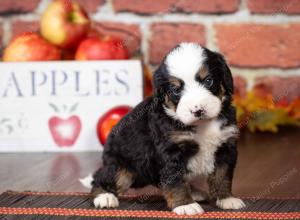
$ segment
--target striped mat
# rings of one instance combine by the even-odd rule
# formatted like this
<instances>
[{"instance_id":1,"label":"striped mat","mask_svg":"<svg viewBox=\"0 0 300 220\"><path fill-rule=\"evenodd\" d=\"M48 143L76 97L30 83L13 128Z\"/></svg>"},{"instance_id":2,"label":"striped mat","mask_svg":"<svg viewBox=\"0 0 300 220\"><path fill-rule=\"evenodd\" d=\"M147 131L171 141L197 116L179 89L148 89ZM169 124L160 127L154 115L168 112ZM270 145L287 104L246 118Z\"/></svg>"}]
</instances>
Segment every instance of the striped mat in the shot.
<instances>
[{"instance_id":1,"label":"striped mat","mask_svg":"<svg viewBox=\"0 0 300 220\"><path fill-rule=\"evenodd\" d=\"M167 209L166 204L162 198L158 196L133 196L125 195L121 197L120 207L117 209L95 209L92 204L87 193L65 193L43 192L20 192L8 191L0 195L0 219L7 220L27 220L31 219L38 220L45 220L49 219L58 220L85 220L104 219L113 220L120 219L124 220L131 219L205 219L300 219L300 198L266 198L262 199L250 198L243 198L247 207L241 210L231 210L227 211L219 209L212 204L206 203L201 204L206 213L199 215L188 216L186 215L177 215Z\"/></svg>"}]
</instances>

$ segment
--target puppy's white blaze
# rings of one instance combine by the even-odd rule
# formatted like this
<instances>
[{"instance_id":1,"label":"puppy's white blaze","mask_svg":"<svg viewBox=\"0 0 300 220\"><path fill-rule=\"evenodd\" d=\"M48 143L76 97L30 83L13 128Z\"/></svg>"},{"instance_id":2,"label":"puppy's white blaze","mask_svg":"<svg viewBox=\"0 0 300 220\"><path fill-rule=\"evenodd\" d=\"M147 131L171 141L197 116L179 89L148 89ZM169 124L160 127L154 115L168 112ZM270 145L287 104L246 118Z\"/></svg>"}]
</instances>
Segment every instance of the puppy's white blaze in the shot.
<instances>
[{"instance_id":1,"label":"puppy's white blaze","mask_svg":"<svg viewBox=\"0 0 300 220\"><path fill-rule=\"evenodd\" d=\"M181 79L186 82L190 82L194 80L194 76L199 70L203 63L205 59L203 55L203 48L199 45L195 43L181 43L179 46L169 53L166 59L166 63L168 70L168 72L172 75Z\"/></svg>"},{"instance_id":2,"label":"puppy's white blaze","mask_svg":"<svg viewBox=\"0 0 300 220\"><path fill-rule=\"evenodd\" d=\"M232 197L227 197L229 198L222 199L218 199L216 203L217 206L222 209L240 209L245 207L246 206L242 200L238 198Z\"/></svg>"},{"instance_id":3,"label":"puppy's white blaze","mask_svg":"<svg viewBox=\"0 0 300 220\"><path fill-rule=\"evenodd\" d=\"M183 214L192 215L197 214L204 213L204 211L201 206L197 203L195 203L197 202L186 205L179 206L173 209L173 213L174 212L179 215L185 215Z\"/></svg>"},{"instance_id":4,"label":"puppy's white blaze","mask_svg":"<svg viewBox=\"0 0 300 220\"><path fill-rule=\"evenodd\" d=\"M119 202L117 197L114 194L110 193L103 193L98 195L97 196L93 202L95 207L98 208L114 208L119 206Z\"/></svg>"},{"instance_id":5,"label":"puppy's white blaze","mask_svg":"<svg viewBox=\"0 0 300 220\"><path fill-rule=\"evenodd\" d=\"M189 85L185 85L183 93L179 102L177 106L176 112L177 118L185 124L189 125L199 120L199 118L195 117L193 113L194 112L202 108L205 112L205 118L212 118L217 117L221 110L221 100L204 87L195 82Z\"/></svg>"},{"instance_id":6,"label":"puppy's white blaze","mask_svg":"<svg viewBox=\"0 0 300 220\"><path fill-rule=\"evenodd\" d=\"M83 178L79 179L79 180L83 186L89 189L93 188L92 187L92 181L94 180L91 174L89 174L89 175Z\"/></svg>"}]
</instances>

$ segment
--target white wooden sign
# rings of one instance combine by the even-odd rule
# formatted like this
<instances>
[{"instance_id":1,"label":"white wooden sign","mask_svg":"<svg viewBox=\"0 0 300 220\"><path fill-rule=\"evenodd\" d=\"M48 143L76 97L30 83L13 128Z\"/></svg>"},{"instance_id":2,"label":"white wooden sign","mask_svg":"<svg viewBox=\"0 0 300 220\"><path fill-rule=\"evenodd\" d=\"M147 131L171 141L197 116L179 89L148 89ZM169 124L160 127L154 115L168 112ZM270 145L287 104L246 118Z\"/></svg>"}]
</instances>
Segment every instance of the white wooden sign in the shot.
<instances>
[{"instance_id":1,"label":"white wooden sign","mask_svg":"<svg viewBox=\"0 0 300 220\"><path fill-rule=\"evenodd\" d=\"M31 151L88 151L101 150L101 146L97 138L96 127L98 120L105 112L114 107L122 105L135 106L143 99L143 78L141 62L136 60L131 61L99 61L77 62L70 61L62 62L37 62L15 63L0 63L0 152Z\"/></svg>"}]
</instances>

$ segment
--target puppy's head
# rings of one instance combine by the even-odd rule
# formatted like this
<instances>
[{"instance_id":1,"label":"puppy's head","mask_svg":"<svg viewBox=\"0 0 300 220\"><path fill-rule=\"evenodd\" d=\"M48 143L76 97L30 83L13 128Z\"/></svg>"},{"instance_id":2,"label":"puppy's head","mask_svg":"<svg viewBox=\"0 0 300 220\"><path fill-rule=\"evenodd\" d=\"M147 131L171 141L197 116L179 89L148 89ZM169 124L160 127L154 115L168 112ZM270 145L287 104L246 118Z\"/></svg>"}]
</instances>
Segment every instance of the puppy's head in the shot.
<instances>
[{"instance_id":1,"label":"puppy's head","mask_svg":"<svg viewBox=\"0 0 300 220\"><path fill-rule=\"evenodd\" d=\"M230 104L233 91L233 83L231 73L223 57L219 54L211 51L195 43L181 43L169 52L157 70L154 75L154 86L157 95L162 98L164 107L167 114L187 125L191 125L196 124L201 120L214 118L218 116L221 110L222 106Z\"/></svg>"}]
</instances>

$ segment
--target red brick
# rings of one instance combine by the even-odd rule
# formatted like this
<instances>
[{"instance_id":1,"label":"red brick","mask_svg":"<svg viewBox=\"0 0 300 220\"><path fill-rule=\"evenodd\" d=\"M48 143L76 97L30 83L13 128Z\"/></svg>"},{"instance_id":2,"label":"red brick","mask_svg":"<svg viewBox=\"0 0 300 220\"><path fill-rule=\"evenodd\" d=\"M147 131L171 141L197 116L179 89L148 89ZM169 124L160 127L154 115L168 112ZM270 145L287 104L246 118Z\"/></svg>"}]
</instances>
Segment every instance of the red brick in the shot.
<instances>
[{"instance_id":1,"label":"red brick","mask_svg":"<svg viewBox=\"0 0 300 220\"><path fill-rule=\"evenodd\" d=\"M198 24L184 23L156 23L151 26L152 34L151 38L149 42L150 63L155 64L160 63L163 58L169 50L181 42L185 41L189 42L197 42L203 45L205 44L205 30L204 26Z\"/></svg>"},{"instance_id":2,"label":"red brick","mask_svg":"<svg viewBox=\"0 0 300 220\"><path fill-rule=\"evenodd\" d=\"M223 52L231 65L245 67L271 67L292 68L300 66L300 23L290 23L292 24L278 25L248 24L220 24L216 25L218 45L221 52Z\"/></svg>"},{"instance_id":3,"label":"red brick","mask_svg":"<svg viewBox=\"0 0 300 220\"><path fill-rule=\"evenodd\" d=\"M106 0L74 0L76 1L89 13L93 13L97 12L98 7L102 5L105 1Z\"/></svg>"},{"instance_id":4,"label":"red brick","mask_svg":"<svg viewBox=\"0 0 300 220\"><path fill-rule=\"evenodd\" d=\"M16 1L10 0L1 0L0 3L0 14L13 14L26 13L34 11L37 7L40 1L41 0L14 0Z\"/></svg>"},{"instance_id":5,"label":"red brick","mask_svg":"<svg viewBox=\"0 0 300 220\"><path fill-rule=\"evenodd\" d=\"M12 38L16 36L25 32L35 32L39 31L39 22L37 21L25 21L17 20L12 23Z\"/></svg>"},{"instance_id":6,"label":"red brick","mask_svg":"<svg viewBox=\"0 0 300 220\"><path fill-rule=\"evenodd\" d=\"M146 14L163 13L172 12L195 13L228 13L233 12L237 10L239 5L240 0L225 0L227 1L221 0L179 0L181 1L173 0L165 0L161 1L145 0L113 0L114 9L118 12L132 12L140 14Z\"/></svg>"},{"instance_id":7,"label":"red brick","mask_svg":"<svg viewBox=\"0 0 300 220\"><path fill-rule=\"evenodd\" d=\"M265 14L275 13L294 14L299 14L300 12L300 1L298 0L248 0L247 4L249 9L252 13Z\"/></svg>"},{"instance_id":8,"label":"red brick","mask_svg":"<svg viewBox=\"0 0 300 220\"><path fill-rule=\"evenodd\" d=\"M288 101L292 101L299 97L300 97L300 77L298 76L289 77L269 76L263 76L265 77L260 77L255 80L254 88L257 92L258 89L261 92L272 94L275 102L276 102L285 98L287 98Z\"/></svg>"},{"instance_id":9,"label":"red brick","mask_svg":"<svg viewBox=\"0 0 300 220\"><path fill-rule=\"evenodd\" d=\"M182 11L188 13L231 13L237 11L239 6L240 1L238 0L225 0L227 1L221 0L183 0L179 1L176 1L176 5L177 11Z\"/></svg>"},{"instance_id":10,"label":"red brick","mask_svg":"<svg viewBox=\"0 0 300 220\"><path fill-rule=\"evenodd\" d=\"M236 76L233 77L234 85L234 94L240 97L245 97L247 92L247 81L244 77L236 75Z\"/></svg>"},{"instance_id":11,"label":"red brick","mask_svg":"<svg viewBox=\"0 0 300 220\"><path fill-rule=\"evenodd\" d=\"M164 13L171 11L170 10L172 6L177 1L173 0L154 1L152 0L113 0L113 5L116 12L128 12L126 11L142 14Z\"/></svg>"},{"instance_id":12,"label":"red brick","mask_svg":"<svg viewBox=\"0 0 300 220\"><path fill-rule=\"evenodd\" d=\"M99 23L96 23L95 26L96 29L103 34L118 37L122 39L129 50L130 54L133 55L138 52L140 51L141 38L141 34L138 25L134 24L115 23L109 22L103 22Z\"/></svg>"}]
</instances>

